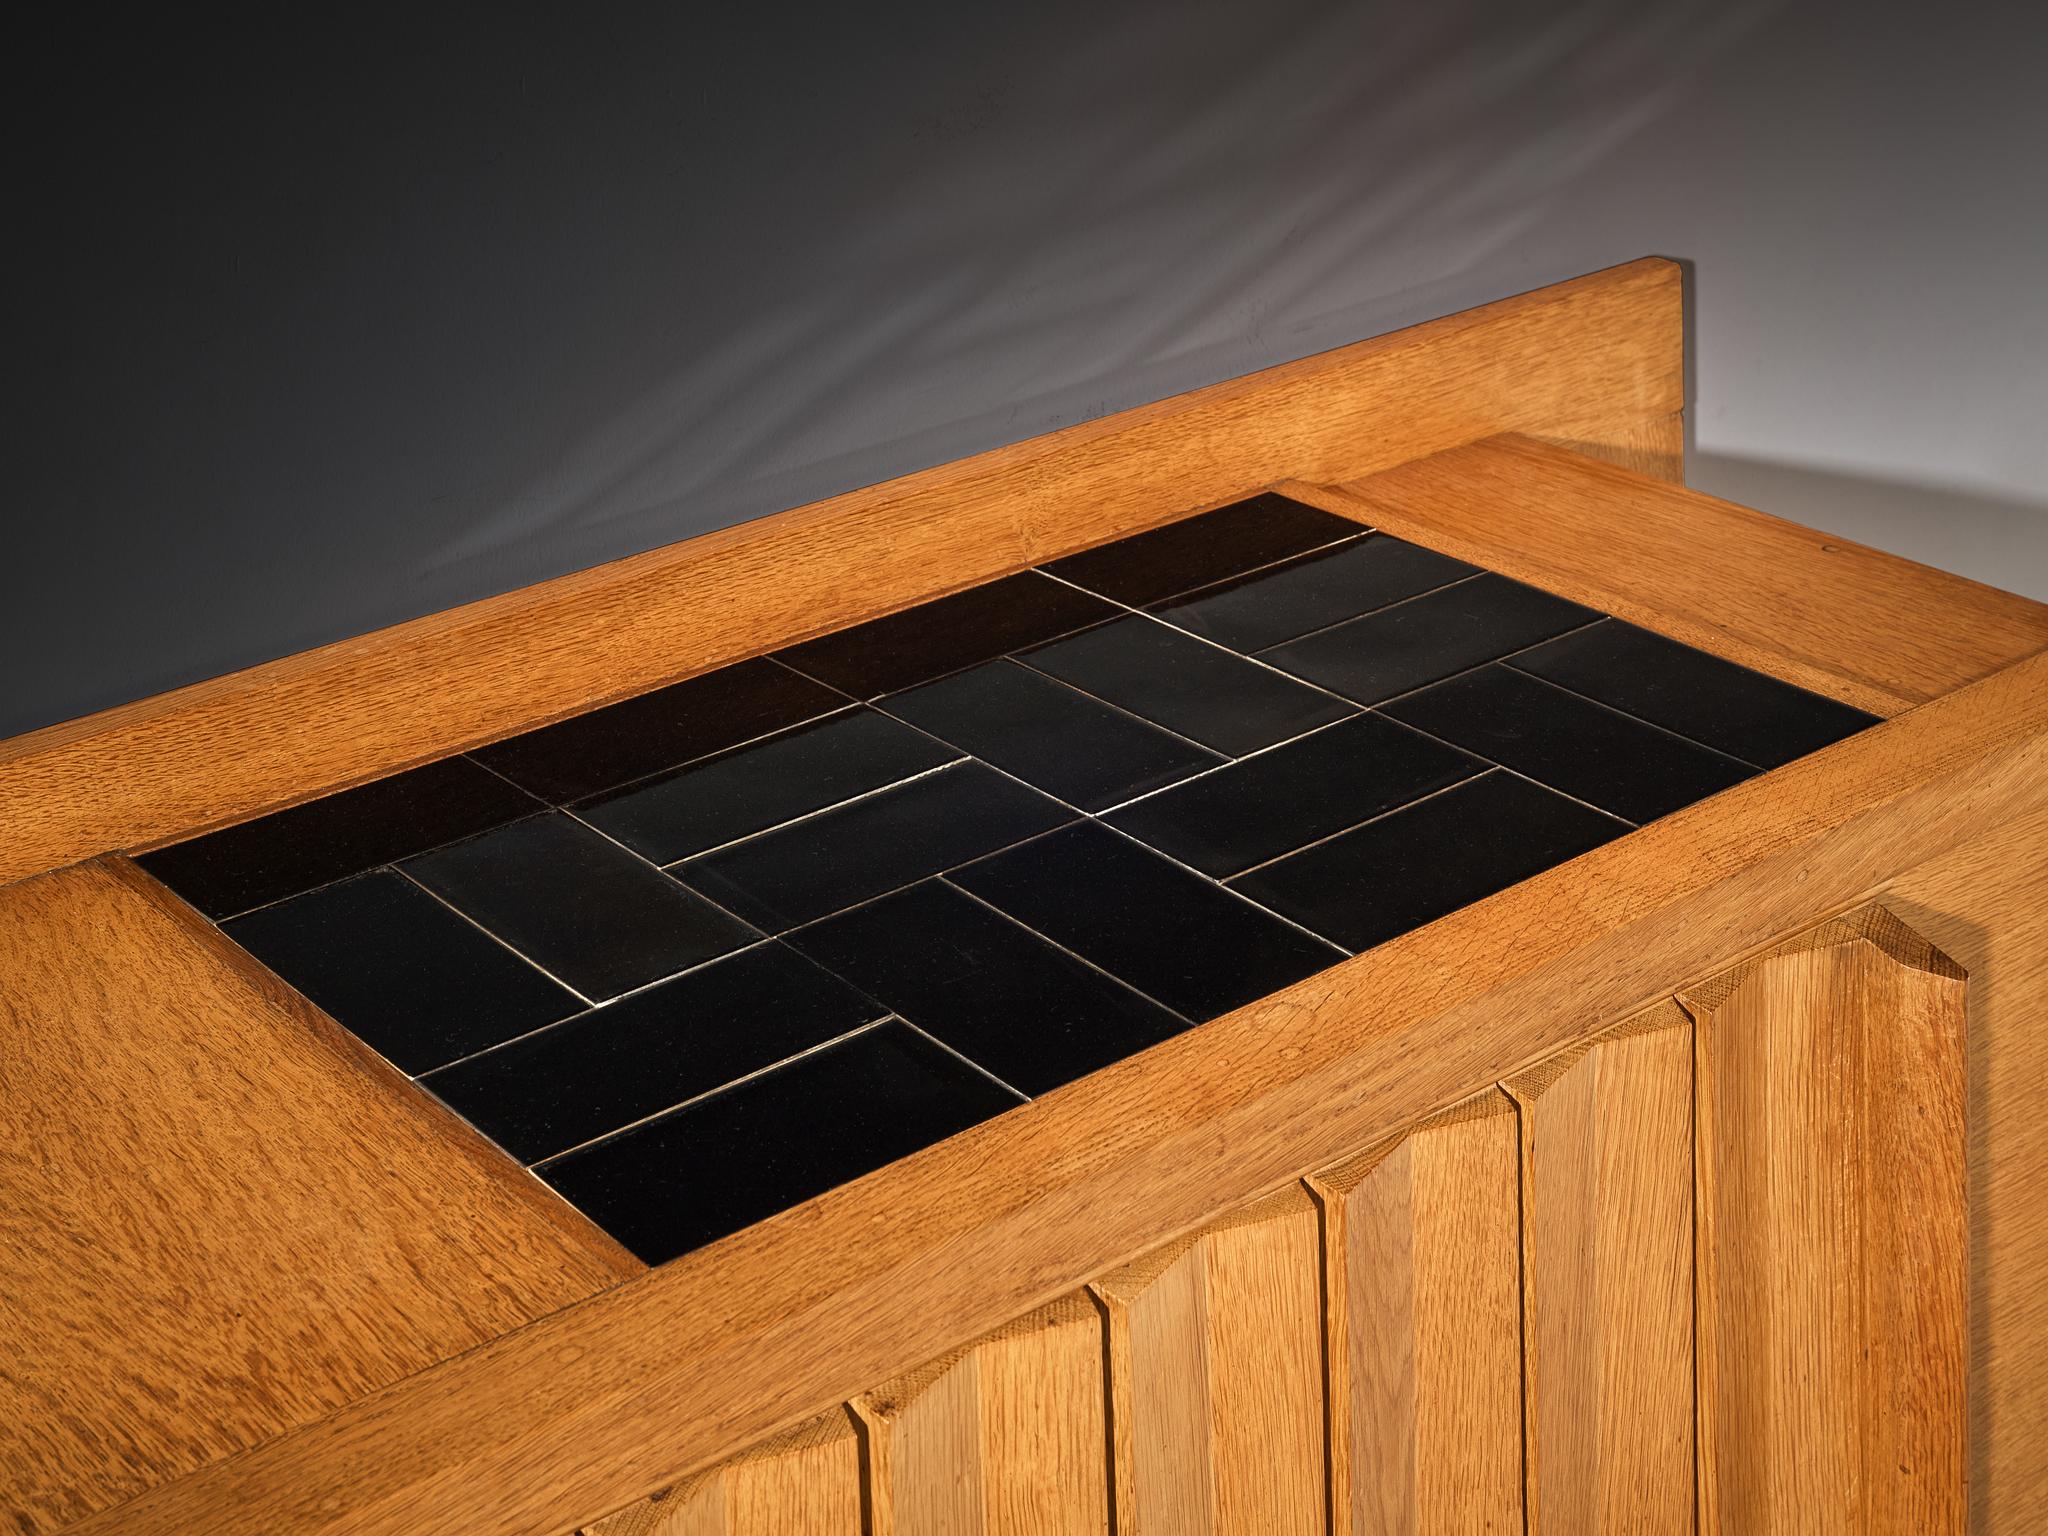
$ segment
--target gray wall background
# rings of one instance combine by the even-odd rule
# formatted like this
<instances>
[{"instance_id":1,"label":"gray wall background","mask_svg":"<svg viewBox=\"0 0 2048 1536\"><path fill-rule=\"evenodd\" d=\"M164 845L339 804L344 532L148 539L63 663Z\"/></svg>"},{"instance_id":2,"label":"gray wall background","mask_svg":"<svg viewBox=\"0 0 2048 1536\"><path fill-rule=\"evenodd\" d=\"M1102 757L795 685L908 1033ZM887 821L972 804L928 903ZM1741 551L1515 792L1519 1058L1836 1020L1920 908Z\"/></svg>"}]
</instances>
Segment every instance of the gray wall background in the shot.
<instances>
[{"instance_id":1,"label":"gray wall background","mask_svg":"<svg viewBox=\"0 0 2048 1536\"><path fill-rule=\"evenodd\" d=\"M2048 598L2048 102L2036 9L1594 0L1566 5L1252 3L992 6L897 4L708 16L698 7L418 14L216 29L182 15L115 29L54 20L16 56L33 85L10 99L9 435L15 469L0 567L0 735L72 716L1652 252L1694 263L1693 483L1715 493Z\"/></svg>"}]
</instances>

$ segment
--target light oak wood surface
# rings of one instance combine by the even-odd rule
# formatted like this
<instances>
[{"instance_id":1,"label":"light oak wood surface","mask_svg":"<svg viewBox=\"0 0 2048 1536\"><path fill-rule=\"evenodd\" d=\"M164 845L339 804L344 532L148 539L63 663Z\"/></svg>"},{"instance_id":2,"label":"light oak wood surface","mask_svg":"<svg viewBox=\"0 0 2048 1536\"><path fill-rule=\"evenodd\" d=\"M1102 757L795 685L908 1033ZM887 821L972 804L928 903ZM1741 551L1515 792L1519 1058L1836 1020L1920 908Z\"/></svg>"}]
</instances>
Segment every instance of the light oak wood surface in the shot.
<instances>
[{"instance_id":1,"label":"light oak wood surface","mask_svg":"<svg viewBox=\"0 0 2048 1536\"><path fill-rule=\"evenodd\" d=\"M672 1489L586 1528L587 1536L876 1536L863 1526L860 1449L852 1420L845 1409L837 1409L705 1472Z\"/></svg>"},{"instance_id":2,"label":"light oak wood surface","mask_svg":"<svg viewBox=\"0 0 2048 1536\"><path fill-rule=\"evenodd\" d=\"M131 867L90 864L0 889L0 1424L0 1528L48 1533L181 1473L265 1441L444 1358L599 1291L644 1267Z\"/></svg>"}]
</instances>

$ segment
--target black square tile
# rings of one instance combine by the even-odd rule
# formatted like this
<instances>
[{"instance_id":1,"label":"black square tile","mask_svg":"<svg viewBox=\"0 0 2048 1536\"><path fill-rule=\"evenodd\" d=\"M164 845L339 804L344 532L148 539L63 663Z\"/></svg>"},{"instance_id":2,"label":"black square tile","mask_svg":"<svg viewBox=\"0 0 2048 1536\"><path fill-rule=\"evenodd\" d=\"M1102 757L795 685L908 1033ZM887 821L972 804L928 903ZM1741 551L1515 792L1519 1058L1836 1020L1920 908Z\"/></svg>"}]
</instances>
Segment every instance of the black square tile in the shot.
<instances>
[{"instance_id":1,"label":"black square tile","mask_svg":"<svg viewBox=\"0 0 2048 1536\"><path fill-rule=\"evenodd\" d=\"M1477 568L1427 548L1385 535L1370 535L1153 605L1148 611L1181 628L1243 653L1255 652L1476 574Z\"/></svg>"},{"instance_id":2,"label":"black square tile","mask_svg":"<svg viewBox=\"0 0 2048 1536\"><path fill-rule=\"evenodd\" d=\"M1033 667L1181 735L1233 756L1256 750L1356 712L1349 704L1148 618L1134 615L1028 652L1022 659Z\"/></svg>"},{"instance_id":3,"label":"black square tile","mask_svg":"<svg viewBox=\"0 0 2048 1536\"><path fill-rule=\"evenodd\" d=\"M1364 714L1139 801L1104 818L1113 825L1205 873L1219 877L1232 875L1482 772L1489 765L1381 717Z\"/></svg>"},{"instance_id":4,"label":"black square tile","mask_svg":"<svg viewBox=\"0 0 2048 1536\"><path fill-rule=\"evenodd\" d=\"M890 1021L538 1169L549 1184L646 1262L660 1264L872 1171L1014 1106L1019 1100L967 1064L898 1021Z\"/></svg>"},{"instance_id":5,"label":"black square tile","mask_svg":"<svg viewBox=\"0 0 2048 1536\"><path fill-rule=\"evenodd\" d=\"M888 1011L778 943L770 941L426 1076L426 1086L524 1163L554 1156L790 1058L877 1020Z\"/></svg>"},{"instance_id":6,"label":"black square tile","mask_svg":"<svg viewBox=\"0 0 2048 1536\"><path fill-rule=\"evenodd\" d=\"M844 707L846 699L818 682L758 657L477 749L471 756L540 797L559 804L580 799Z\"/></svg>"},{"instance_id":7,"label":"black square tile","mask_svg":"<svg viewBox=\"0 0 2048 1536\"><path fill-rule=\"evenodd\" d=\"M669 864L958 759L961 753L920 732L868 709L853 709L697 762L680 770L578 804L575 811L583 819L658 864Z\"/></svg>"},{"instance_id":8,"label":"black square tile","mask_svg":"<svg viewBox=\"0 0 2048 1536\"><path fill-rule=\"evenodd\" d=\"M1041 1094L1188 1028L1187 1022L942 881L929 881L793 933L788 941L915 1024L1025 1094Z\"/></svg>"},{"instance_id":9,"label":"black square tile","mask_svg":"<svg viewBox=\"0 0 2048 1536\"><path fill-rule=\"evenodd\" d=\"M1262 660L1366 704L1376 703L1501 657L1601 617L1595 611L1489 572L1262 652Z\"/></svg>"},{"instance_id":10,"label":"black square tile","mask_svg":"<svg viewBox=\"0 0 2048 1536\"><path fill-rule=\"evenodd\" d=\"M1187 518L1049 563L1043 569L1119 602L1137 607L1365 532L1363 525L1272 493L1265 493L1234 504Z\"/></svg>"},{"instance_id":11,"label":"black square tile","mask_svg":"<svg viewBox=\"0 0 2048 1536\"><path fill-rule=\"evenodd\" d=\"M1165 785L1223 761L1219 756L1007 658L880 700L880 707L1069 803L1094 811Z\"/></svg>"},{"instance_id":12,"label":"black square tile","mask_svg":"<svg viewBox=\"0 0 2048 1536\"><path fill-rule=\"evenodd\" d=\"M1877 717L1618 620L1609 619L1516 656L1511 665L1765 769L1776 767L1879 722Z\"/></svg>"},{"instance_id":13,"label":"black square tile","mask_svg":"<svg viewBox=\"0 0 2048 1536\"><path fill-rule=\"evenodd\" d=\"M850 628L778 653L789 665L859 699L873 699L994 658L1015 649L1048 640L1116 615L1116 607L1033 571L1026 571Z\"/></svg>"},{"instance_id":14,"label":"black square tile","mask_svg":"<svg viewBox=\"0 0 2048 1536\"><path fill-rule=\"evenodd\" d=\"M778 932L829 914L1034 835L1073 817L1071 810L977 762L968 761L675 866L676 876L767 931Z\"/></svg>"},{"instance_id":15,"label":"black square tile","mask_svg":"<svg viewBox=\"0 0 2048 1536\"><path fill-rule=\"evenodd\" d=\"M416 1074L566 1017L584 1007L583 1002L403 877L380 870L301 895L223 924L224 932L336 1020L407 1074Z\"/></svg>"},{"instance_id":16,"label":"black square tile","mask_svg":"<svg viewBox=\"0 0 2048 1536\"><path fill-rule=\"evenodd\" d=\"M468 759L457 756L140 856L136 862L208 917L220 919L323 885L536 812L541 807L529 796Z\"/></svg>"},{"instance_id":17,"label":"black square tile","mask_svg":"<svg viewBox=\"0 0 2048 1536\"><path fill-rule=\"evenodd\" d=\"M1093 823L1078 823L958 871L950 880L1191 1020L1204 1021L1248 1003L1336 962L1340 956L1308 935L1117 834Z\"/></svg>"},{"instance_id":18,"label":"black square tile","mask_svg":"<svg viewBox=\"0 0 2048 1536\"><path fill-rule=\"evenodd\" d=\"M1384 706L1390 716L1639 825L1755 775L1755 768L1504 666L1494 665L1460 676Z\"/></svg>"},{"instance_id":19,"label":"black square tile","mask_svg":"<svg viewBox=\"0 0 2048 1536\"><path fill-rule=\"evenodd\" d=\"M1497 770L1237 878L1232 886L1355 952L1368 949L1505 888L1627 832L1628 825L1512 775Z\"/></svg>"},{"instance_id":20,"label":"black square tile","mask_svg":"<svg viewBox=\"0 0 2048 1536\"><path fill-rule=\"evenodd\" d=\"M517 822L407 862L405 872L570 987L593 1001L614 997L741 947L758 937L744 925L598 833L560 812Z\"/></svg>"}]
</instances>

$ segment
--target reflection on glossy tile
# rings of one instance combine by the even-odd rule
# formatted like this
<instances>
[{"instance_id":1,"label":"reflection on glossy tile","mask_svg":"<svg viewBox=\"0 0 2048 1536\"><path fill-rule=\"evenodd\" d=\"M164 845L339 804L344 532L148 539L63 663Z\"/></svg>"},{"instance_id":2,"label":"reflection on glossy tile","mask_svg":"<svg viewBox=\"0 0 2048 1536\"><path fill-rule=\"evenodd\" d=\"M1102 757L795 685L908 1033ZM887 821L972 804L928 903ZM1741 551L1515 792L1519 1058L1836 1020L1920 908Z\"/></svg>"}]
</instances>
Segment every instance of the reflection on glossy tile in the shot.
<instances>
[{"instance_id":1,"label":"reflection on glossy tile","mask_svg":"<svg viewBox=\"0 0 2048 1536\"><path fill-rule=\"evenodd\" d=\"M468 759L457 756L138 857L137 863L206 915L219 920L536 812L540 806L530 797Z\"/></svg>"},{"instance_id":2,"label":"reflection on glossy tile","mask_svg":"<svg viewBox=\"0 0 2048 1536\"><path fill-rule=\"evenodd\" d=\"M893 1020L540 1168L545 1180L649 1264L662 1263L885 1165L1014 1106L1018 1100L971 1066Z\"/></svg>"},{"instance_id":3,"label":"reflection on glossy tile","mask_svg":"<svg viewBox=\"0 0 2048 1536\"><path fill-rule=\"evenodd\" d=\"M1179 734L1232 756L1254 751L1355 712L1351 705L1150 619L1134 615L1026 653L1023 659L1031 666Z\"/></svg>"},{"instance_id":4,"label":"reflection on glossy tile","mask_svg":"<svg viewBox=\"0 0 2048 1536\"><path fill-rule=\"evenodd\" d=\"M577 998L407 880L381 870L313 891L223 924L226 933L300 992L404 1072L415 1074L568 1016L585 1005Z\"/></svg>"},{"instance_id":5,"label":"reflection on glossy tile","mask_svg":"<svg viewBox=\"0 0 2048 1536\"><path fill-rule=\"evenodd\" d=\"M948 877L954 882L1191 1020L1207 1020L1265 995L1335 962L1341 957L1307 935L1119 835L1093 823L1079 823L973 865Z\"/></svg>"},{"instance_id":6,"label":"reflection on glossy tile","mask_svg":"<svg viewBox=\"0 0 2048 1536\"><path fill-rule=\"evenodd\" d=\"M1267 493L1052 562L1044 568L1066 580L1123 603L1140 606L1365 532L1363 525L1272 493Z\"/></svg>"},{"instance_id":7,"label":"reflection on glossy tile","mask_svg":"<svg viewBox=\"0 0 2048 1536\"><path fill-rule=\"evenodd\" d=\"M929 881L791 934L789 942L1025 1094L1041 1094L1187 1028L1189 1024L942 881Z\"/></svg>"},{"instance_id":8,"label":"reflection on glossy tile","mask_svg":"<svg viewBox=\"0 0 2048 1536\"><path fill-rule=\"evenodd\" d=\"M681 770L577 805L577 815L655 863L667 864L937 767L962 754L917 731L867 709L854 709L698 762Z\"/></svg>"},{"instance_id":9,"label":"reflection on glossy tile","mask_svg":"<svg viewBox=\"0 0 2048 1536\"><path fill-rule=\"evenodd\" d=\"M1762 768L1776 767L1879 722L1877 717L1615 619L1609 619L1516 656L1512 665Z\"/></svg>"},{"instance_id":10,"label":"reflection on glossy tile","mask_svg":"<svg viewBox=\"0 0 2048 1536\"><path fill-rule=\"evenodd\" d=\"M423 1080L447 1103L524 1163L547 1158L752 1074L874 1021L888 1012L777 942L749 949L437 1072Z\"/></svg>"},{"instance_id":11,"label":"reflection on glossy tile","mask_svg":"<svg viewBox=\"0 0 2048 1536\"><path fill-rule=\"evenodd\" d=\"M1258 651L1475 574L1477 567L1390 536L1371 535L1154 605L1148 610L1179 627L1241 652Z\"/></svg>"},{"instance_id":12,"label":"reflection on glossy tile","mask_svg":"<svg viewBox=\"0 0 2048 1536\"><path fill-rule=\"evenodd\" d=\"M1754 768L1503 666L1488 666L1384 706L1389 715L1639 825L1754 775Z\"/></svg>"},{"instance_id":13,"label":"reflection on glossy tile","mask_svg":"<svg viewBox=\"0 0 2048 1536\"><path fill-rule=\"evenodd\" d=\"M992 659L1011 650L1045 641L1115 615L1114 606L1029 570L865 623L777 653L790 665L857 698L872 699Z\"/></svg>"},{"instance_id":14,"label":"reflection on glossy tile","mask_svg":"<svg viewBox=\"0 0 2048 1536\"><path fill-rule=\"evenodd\" d=\"M1223 761L1220 757L1049 677L1005 659L881 700L882 708L1075 806L1094 811L1165 785Z\"/></svg>"},{"instance_id":15,"label":"reflection on glossy tile","mask_svg":"<svg viewBox=\"0 0 2048 1536\"><path fill-rule=\"evenodd\" d=\"M1210 875L1227 877L1481 772L1489 765L1381 717L1364 714L1138 802L1105 818L1113 825Z\"/></svg>"},{"instance_id":16,"label":"reflection on glossy tile","mask_svg":"<svg viewBox=\"0 0 2048 1536\"><path fill-rule=\"evenodd\" d=\"M1376 703L1497 658L1600 617L1593 611L1495 574L1485 574L1260 653L1262 660L1366 704Z\"/></svg>"},{"instance_id":17,"label":"reflection on glossy tile","mask_svg":"<svg viewBox=\"0 0 2048 1536\"><path fill-rule=\"evenodd\" d=\"M1496 771L1236 878L1231 885L1353 951L1365 950L1507 887L1628 831L1626 824L1511 775Z\"/></svg>"},{"instance_id":18,"label":"reflection on glossy tile","mask_svg":"<svg viewBox=\"0 0 2048 1536\"><path fill-rule=\"evenodd\" d=\"M597 1002L671 975L752 942L755 934L634 855L560 812L509 825L407 862L404 872L587 998Z\"/></svg>"},{"instance_id":19,"label":"reflection on glossy tile","mask_svg":"<svg viewBox=\"0 0 2048 1536\"><path fill-rule=\"evenodd\" d=\"M766 931L777 932L824 916L1055 826L1074 815L1068 808L971 760L675 866L676 876Z\"/></svg>"}]
</instances>

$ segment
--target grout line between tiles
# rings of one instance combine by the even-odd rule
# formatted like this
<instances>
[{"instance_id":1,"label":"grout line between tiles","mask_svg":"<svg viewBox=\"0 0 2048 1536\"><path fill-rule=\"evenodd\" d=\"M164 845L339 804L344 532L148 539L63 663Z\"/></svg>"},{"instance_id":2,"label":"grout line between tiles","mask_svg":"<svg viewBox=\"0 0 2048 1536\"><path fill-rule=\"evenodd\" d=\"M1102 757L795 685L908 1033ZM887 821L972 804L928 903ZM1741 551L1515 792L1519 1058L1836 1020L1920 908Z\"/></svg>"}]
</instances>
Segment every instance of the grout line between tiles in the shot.
<instances>
[{"instance_id":1,"label":"grout line between tiles","mask_svg":"<svg viewBox=\"0 0 2048 1536\"><path fill-rule=\"evenodd\" d=\"M1466 787L1494 772L1506 771L1497 764L1468 753L1477 765L1474 770L1453 782L1368 817L1223 877L1219 877L1221 883L1234 890L1233 881L1385 819L1405 812L1459 788Z\"/></svg>"},{"instance_id":2,"label":"grout line between tiles","mask_svg":"<svg viewBox=\"0 0 2048 1536\"><path fill-rule=\"evenodd\" d=\"M593 999L558 976L417 879L399 865L382 866L408 882L492 941L584 1003L587 1008L598 1006Z\"/></svg>"},{"instance_id":3,"label":"grout line between tiles","mask_svg":"<svg viewBox=\"0 0 2048 1536\"><path fill-rule=\"evenodd\" d=\"M1764 766L1618 707L1519 666L1504 658L1502 663L1520 676L1605 711L1751 769L1758 773L1769 772ZM1520 656L1537 647L1530 647L1512 654Z\"/></svg>"},{"instance_id":4,"label":"grout line between tiles","mask_svg":"<svg viewBox=\"0 0 2048 1536\"><path fill-rule=\"evenodd\" d=\"M1122 811L1133 805L1174 791L1286 747L1295 745L1319 734L1356 721L1371 710L1362 708L1356 713L1317 725L1296 735L1288 737L1234 758L1228 757L1222 762L1155 789L1146 791L1105 807L1094 814L1103 818Z\"/></svg>"},{"instance_id":5,"label":"grout line between tiles","mask_svg":"<svg viewBox=\"0 0 2048 1536\"><path fill-rule=\"evenodd\" d=\"M977 1061L902 1015L896 1013L892 1018L947 1053L953 1056L996 1085L1014 1096L1022 1103L1031 1103L1031 1096L1025 1094Z\"/></svg>"},{"instance_id":6,"label":"grout line between tiles","mask_svg":"<svg viewBox=\"0 0 2048 1536\"><path fill-rule=\"evenodd\" d=\"M1375 526L1358 524L1355 531L1339 535L1328 542L1273 559L1228 575L1201 582L1154 599L1155 603L1171 602L1238 580L1358 542L1368 536L1394 537L1381 534ZM1076 589L1127 608L1131 605L1049 570L1048 565L1079 555L1087 554L1161 530L1203 514L1196 513L1184 518L1156 525L1133 534L1082 549L1030 569Z\"/></svg>"},{"instance_id":7,"label":"grout line between tiles","mask_svg":"<svg viewBox=\"0 0 2048 1536\"><path fill-rule=\"evenodd\" d=\"M1506 663L1513 657L1589 628L1603 620L1597 618L1561 631L1502 654L1385 697L1362 707L1374 711L1382 711L1386 705L1398 702L1430 689L1468 676L1489 666Z\"/></svg>"},{"instance_id":8,"label":"grout line between tiles","mask_svg":"<svg viewBox=\"0 0 2048 1536\"><path fill-rule=\"evenodd\" d=\"M1365 618L1378 615L1471 582L1482 576L1494 573L1482 568L1474 568L1469 575L1452 578L1436 585L1314 628L1284 640L1260 647L1254 656L1301 642Z\"/></svg>"},{"instance_id":9,"label":"grout line between tiles","mask_svg":"<svg viewBox=\"0 0 2048 1536\"><path fill-rule=\"evenodd\" d=\"M559 808L559 813L566 816L604 840L619 848L637 861L673 883L715 910L738 923L749 932L765 937L773 937L765 933L759 925L749 921L695 887L684 882L664 868L599 828L585 821L574 812ZM622 993L607 1001L614 1001L631 993ZM645 986L658 984L651 982L631 990L644 990ZM671 975L660 980L672 979ZM685 969L698 968L694 965Z\"/></svg>"}]
</instances>

